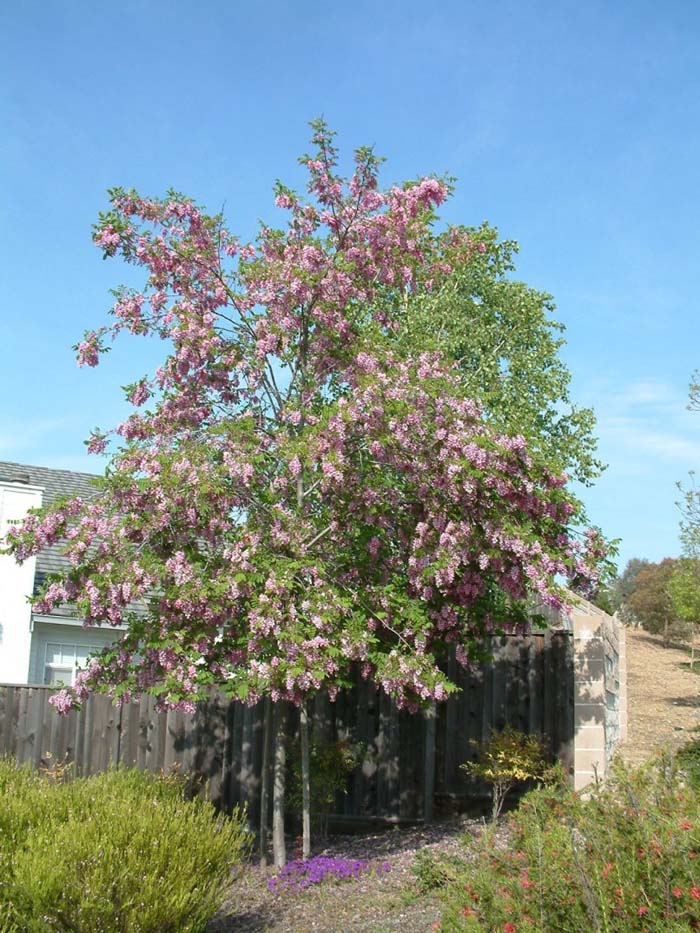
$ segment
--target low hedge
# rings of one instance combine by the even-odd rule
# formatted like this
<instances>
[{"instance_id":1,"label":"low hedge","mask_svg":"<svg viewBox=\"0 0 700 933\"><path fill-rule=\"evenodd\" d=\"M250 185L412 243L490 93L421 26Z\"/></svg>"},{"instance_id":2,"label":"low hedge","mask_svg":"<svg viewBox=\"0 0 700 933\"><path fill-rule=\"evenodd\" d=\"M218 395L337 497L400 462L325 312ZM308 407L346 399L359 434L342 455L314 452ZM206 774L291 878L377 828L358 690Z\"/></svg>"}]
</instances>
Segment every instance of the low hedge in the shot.
<instances>
[{"instance_id":1,"label":"low hedge","mask_svg":"<svg viewBox=\"0 0 700 933\"><path fill-rule=\"evenodd\" d=\"M211 804L199 798L187 800L181 779L157 777L137 770L116 770L88 778L55 782L9 760L0 760L0 933L36 933L54 930L75 933L194 933L203 929L220 905L233 866L241 864L249 843L242 815L236 812L232 817L217 814Z\"/></svg>"}]
</instances>

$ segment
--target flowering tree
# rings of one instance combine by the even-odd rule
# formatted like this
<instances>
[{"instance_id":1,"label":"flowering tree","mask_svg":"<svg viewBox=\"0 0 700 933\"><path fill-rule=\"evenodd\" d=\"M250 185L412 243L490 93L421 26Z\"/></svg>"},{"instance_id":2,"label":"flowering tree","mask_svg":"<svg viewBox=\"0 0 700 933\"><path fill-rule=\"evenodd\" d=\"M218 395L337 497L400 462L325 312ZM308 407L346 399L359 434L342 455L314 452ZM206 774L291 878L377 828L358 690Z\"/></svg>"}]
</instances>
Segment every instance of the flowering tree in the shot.
<instances>
[{"instance_id":1,"label":"flowering tree","mask_svg":"<svg viewBox=\"0 0 700 933\"><path fill-rule=\"evenodd\" d=\"M277 184L276 205L289 213L285 228L261 227L256 243L239 243L222 222L175 193L156 201L117 188L93 235L98 248L144 270L144 289L117 291L112 324L87 334L77 348L79 363L95 367L108 342L123 332L161 337L167 349L162 367L127 388L135 410L113 433L117 444L98 497L88 502L73 499L32 515L10 535L9 548L20 561L61 539L72 568L48 582L35 607L44 613L61 604L75 604L87 625L127 623L128 629L52 700L64 712L96 689L121 700L145 691L157 695L161 707L190 708L214 684L250 704L266 696L300 705L306 725L304 697L324 688L333 696L355 663L404 706L445 698L453 688L438 664L451 644L463 664L478 654L485 633L527 625L528 599L560 607L566 597L556 577L595 577L588 553L600 554L600 538L592 532L580 546L571 534L579 506L565 488L566 479L529 453L524 438L499 432L471 399L463 371L450 354L400 340L414 300L438 289L484 248L467 229L433 230L434 210L449 194L447 183L434 177L381 191L377 182L378 161L370 149L357 150L352 178L340 178L332 134L321 121L313 124L315 153L302 159L309 173L309 200ZM103 452L111 435L95 431L88 449ZM279 781L283 772L282 741L275 764Z\"/></svg>"}]
</instances>

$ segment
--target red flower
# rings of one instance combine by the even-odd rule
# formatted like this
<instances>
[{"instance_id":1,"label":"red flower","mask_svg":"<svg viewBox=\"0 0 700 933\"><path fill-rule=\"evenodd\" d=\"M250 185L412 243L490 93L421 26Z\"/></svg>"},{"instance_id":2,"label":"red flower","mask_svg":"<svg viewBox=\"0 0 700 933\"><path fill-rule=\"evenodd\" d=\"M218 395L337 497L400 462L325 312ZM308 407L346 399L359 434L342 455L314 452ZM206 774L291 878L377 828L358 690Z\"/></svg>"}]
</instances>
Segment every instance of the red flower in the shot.
<instances>
[{"instance_id":1,"label":"red flower","mask_svg":"<svg viewBox=\"0 0 700 933\"><path fill-rule=\"evenodd\" d=\"M678 887L674 887L671 892L672 894L675 898L679 898L681 897L683 893L682 889Z\"/></svg>"},{"instance_id":2,"label":"red flower","mask_svg":"<svg viewBox=\"0 0 700 933\"><path fill-rule=\"evenodd\" d=\"M649 911L649 907L643 905L639 907L637 912L640 917L646 915Z\"/></svg>"},{"instance_id":3,"label":"red flower","mask_svg":"<svg viewBox=\"0 0 700 933\"><path fill-rule=\"evenodd\" d=\"M681 828L684 830L691 830L693 827L692 823L686 820L681 823Z\"/></svg>"},{"instance_id":4,"label":"red flower","mask_svg":"<svg viewBox=\"0 0 700 933\"><path fill-rule=\"evenodd\" d=\"M697 886L693 886L689 889L689 893L692 898L698 900L700 899L700 888Z\"/></svg>"},{"instance_id":5,"label":"red flower","mask_svg":"<svg viewBox=\"0 0 700 933\"><path fill-rule=\"evenodd\" d=\"M503 929L504 933L516 933L516 929L515 924L509 921L504 924Z\"/></svg>"}]
</instances>

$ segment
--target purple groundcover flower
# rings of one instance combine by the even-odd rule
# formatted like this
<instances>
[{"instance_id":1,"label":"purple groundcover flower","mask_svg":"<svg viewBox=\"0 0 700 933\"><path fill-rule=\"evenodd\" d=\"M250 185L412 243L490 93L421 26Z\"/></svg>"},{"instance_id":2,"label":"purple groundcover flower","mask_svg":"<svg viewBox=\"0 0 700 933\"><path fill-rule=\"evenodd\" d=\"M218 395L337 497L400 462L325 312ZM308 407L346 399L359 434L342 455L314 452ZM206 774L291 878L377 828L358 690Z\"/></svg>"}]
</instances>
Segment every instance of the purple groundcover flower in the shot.
<instances>
[{"instance_id":1,"label":"purple groundcover flower","mask_svg":"<svg viewBox=\"0 0 700 933\"><path fill-rule=\"evenodd\" d=\"M290 862L275 876L267 880L268 889L273 893L278 893L284 890L292 890L299 891L315 884L319 884L329 877L338 880L357 879L362 874L371 870L373 866L367 861L323 856L316 856L306 861L296 860ZM390 872L390 866L388 861L374 869L377 873Z\"/></svg>"}]
</instances>

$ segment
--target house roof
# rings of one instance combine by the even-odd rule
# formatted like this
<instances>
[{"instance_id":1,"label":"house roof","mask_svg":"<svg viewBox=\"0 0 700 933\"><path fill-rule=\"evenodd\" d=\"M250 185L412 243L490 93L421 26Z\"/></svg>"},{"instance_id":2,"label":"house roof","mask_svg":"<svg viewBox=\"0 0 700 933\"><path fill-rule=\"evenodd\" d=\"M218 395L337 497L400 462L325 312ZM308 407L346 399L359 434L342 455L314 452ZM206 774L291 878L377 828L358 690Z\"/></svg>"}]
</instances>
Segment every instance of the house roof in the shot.
<instances>
[{"instance_id":1,"label":"house roof","mask_svg":"<svg viewBox=\"0 0 700 933\"><path fill-rule=\"evenodd\" d=\"M16 483L43 488L43 505L48 505L60 498L80 496L85 499L94 497L97 492L94 481L100 477L95 474L48 468L5 461L0 461L0 482ZM35 592L40 587L48 574L60 571L69 566L67 558L62 554L63 544L59 542L41 551L36 557ZM62 611L57 609L56 614L71 615L70 611Z\"/></svg>"}]
</instances>

